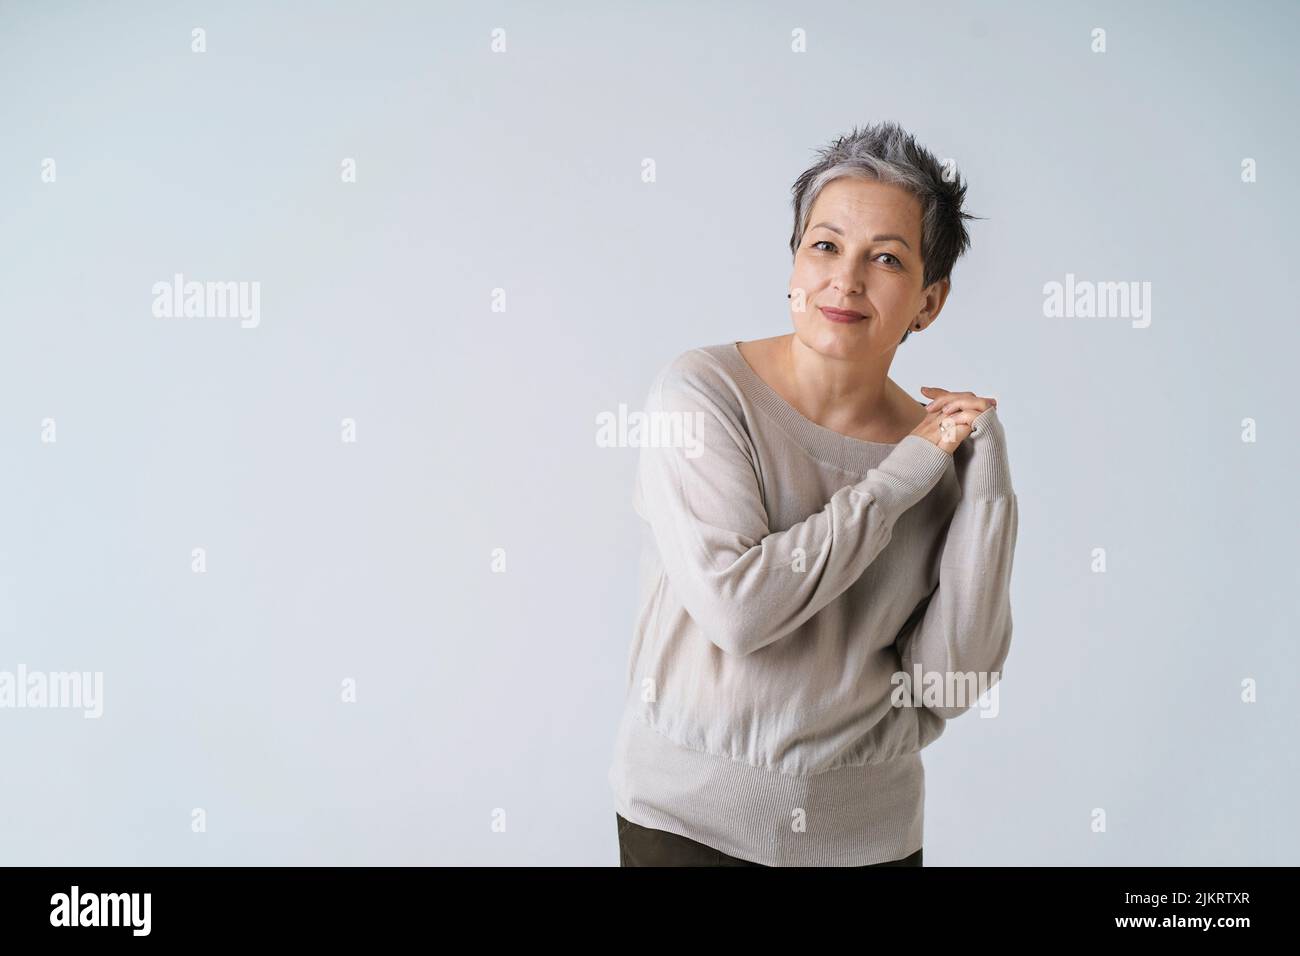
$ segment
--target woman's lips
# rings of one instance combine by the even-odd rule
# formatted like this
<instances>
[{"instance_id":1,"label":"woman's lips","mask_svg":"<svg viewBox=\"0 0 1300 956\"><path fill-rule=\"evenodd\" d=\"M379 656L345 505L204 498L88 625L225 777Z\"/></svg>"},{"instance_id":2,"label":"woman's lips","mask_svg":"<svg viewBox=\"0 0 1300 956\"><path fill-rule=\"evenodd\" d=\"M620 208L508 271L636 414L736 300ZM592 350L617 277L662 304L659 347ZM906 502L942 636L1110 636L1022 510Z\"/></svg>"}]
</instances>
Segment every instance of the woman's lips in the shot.
<instances>
[{"instance_id":1,"label":"woman's lips","mask_svg":"<svg viewBox=\"0 0 1300 956\"><path fill-rule=\"evenodd\" d=\"M861 321L866 317L861 314L855 312L819 307L825 317L831 321L841 323L849 323Z\"/></svg>"}]
</instances>

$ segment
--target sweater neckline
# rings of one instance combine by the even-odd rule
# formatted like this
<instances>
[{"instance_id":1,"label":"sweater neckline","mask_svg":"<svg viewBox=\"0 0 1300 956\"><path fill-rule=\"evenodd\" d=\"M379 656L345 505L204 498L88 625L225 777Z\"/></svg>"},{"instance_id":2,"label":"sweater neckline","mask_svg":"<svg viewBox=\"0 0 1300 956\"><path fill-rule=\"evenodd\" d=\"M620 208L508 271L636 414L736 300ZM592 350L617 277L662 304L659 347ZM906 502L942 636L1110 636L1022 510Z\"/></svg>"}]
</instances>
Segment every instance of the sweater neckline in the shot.
<instances>
[{"instance_id":1,"label":"sweater neckline","mask_svg":"<svg viewBox=\"0 0 1300 956\"><path fill-rule=\"evenodd\" d=\"M812 451L833 460L867 458L876 459L898 447L901 442L886 443L858 439L825 427L806 417L789 403L753 370L739 349L739 341L731 341L715 351L733 372L741 387L756 405L779 423L787 432L801 441Z\"/></svg>"}]
</instances>

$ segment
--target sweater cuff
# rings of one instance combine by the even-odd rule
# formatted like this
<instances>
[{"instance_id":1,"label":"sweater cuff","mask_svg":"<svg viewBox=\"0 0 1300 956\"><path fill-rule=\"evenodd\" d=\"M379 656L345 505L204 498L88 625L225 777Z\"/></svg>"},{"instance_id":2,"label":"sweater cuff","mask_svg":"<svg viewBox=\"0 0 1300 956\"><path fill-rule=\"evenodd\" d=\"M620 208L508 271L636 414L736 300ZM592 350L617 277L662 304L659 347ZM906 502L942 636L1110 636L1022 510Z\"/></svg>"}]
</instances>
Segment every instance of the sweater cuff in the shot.
<instances>
[{"instance_id":1,"label":"sweater cuff","mask_svg":"<svg viewBox=\"0 0 1300 956\"><path fill-rule=\"evenodd\" d=\"M938 482L948 468L953 467L953 456L925 438L918 435L907 435L875 469L895 480L885 489L877 484L872 490L877 499L887 499L895 514L900 514L924 498Z\"/></svg>"},{"instance_id":2,"label":"sweater cuff","mask_svg":"<svg viewBox=\"0 0 1300 956\"><path fill-rule=\"evenodd\" d=\"M986 499L1008 496L1014 494L1010 474L1010 468L1003 426L996 414L996 407L989 407L972 422L972 431L963 444L971 444L971 453L963 485L963 493L972 497Z\"/></svg>"}]
</instances>

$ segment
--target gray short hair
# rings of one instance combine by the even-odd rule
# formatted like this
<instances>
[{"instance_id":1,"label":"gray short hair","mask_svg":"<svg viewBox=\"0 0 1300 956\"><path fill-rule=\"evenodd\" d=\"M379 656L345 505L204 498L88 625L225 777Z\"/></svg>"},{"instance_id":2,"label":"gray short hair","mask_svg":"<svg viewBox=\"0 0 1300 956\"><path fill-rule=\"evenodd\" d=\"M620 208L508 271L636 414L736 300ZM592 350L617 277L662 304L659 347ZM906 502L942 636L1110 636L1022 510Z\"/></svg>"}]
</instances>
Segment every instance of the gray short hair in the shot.
<instances>
[{"instance_id":1,"label":"gray short hair","mask_svg":"<svg viewBox=\"0 0 1300 956\"><path fill-rule=\"evenodd\" d=\"M816 198L827 183L842 177L851 176L902 186L918 198L922 210L921 255L924 266L923 288L950 276L956 261L971 246L965 220L979 218L961 210L967 187L954 168L951 182L944 175L944 166L896 123L884 122L853 131L819 150L819 161L801 174L793 186L794 228L791 240L792 256L797 254Z\"/></svg>"}]
</instances>

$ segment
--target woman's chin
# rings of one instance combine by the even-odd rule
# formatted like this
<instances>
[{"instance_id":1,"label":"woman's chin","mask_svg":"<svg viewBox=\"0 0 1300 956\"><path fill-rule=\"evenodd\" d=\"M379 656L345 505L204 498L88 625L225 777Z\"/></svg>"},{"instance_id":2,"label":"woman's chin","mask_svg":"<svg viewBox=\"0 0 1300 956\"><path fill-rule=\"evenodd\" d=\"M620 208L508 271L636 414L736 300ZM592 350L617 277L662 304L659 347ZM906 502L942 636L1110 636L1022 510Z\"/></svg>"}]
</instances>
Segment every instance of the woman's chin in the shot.
<instances>
[{"instance_id":1,"label":"woman's chin","mask_svg":"<svg viewBox=\"0 0 1300 956\"><path fill-rule=\"evenodd\" d=\"M856 323L846 326L830 323L822 323L822 327L796 330L796 335L805 346L829 358L850 359L862 357L872 352L870 330L865 327L867 323ZM838 327L826 328L824 325L834 325Z\"/></svg>"}]
</instances>

